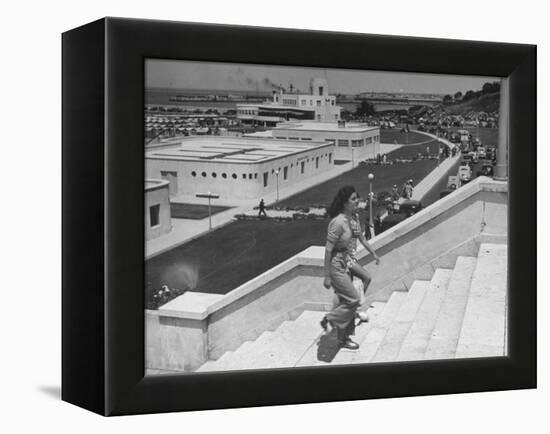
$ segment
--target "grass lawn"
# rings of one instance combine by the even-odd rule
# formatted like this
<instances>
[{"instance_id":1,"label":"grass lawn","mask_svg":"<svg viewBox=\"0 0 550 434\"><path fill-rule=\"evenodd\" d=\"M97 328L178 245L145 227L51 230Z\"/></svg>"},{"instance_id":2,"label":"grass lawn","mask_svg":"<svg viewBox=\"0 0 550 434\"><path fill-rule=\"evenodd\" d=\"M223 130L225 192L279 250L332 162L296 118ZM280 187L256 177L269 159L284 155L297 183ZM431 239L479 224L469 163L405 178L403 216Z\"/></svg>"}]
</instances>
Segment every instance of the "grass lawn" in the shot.
<instances>
[{"instance_id":1,"label":"grass lawn","mask_svg":"<svg viewBox=\"0 0 550 434\"><path fill-rule=\"evenodd\" d=\"M323 245L326 237L327 222L322 220L298 220L290 222L281 222L270 220L260 220L256 221L237 221L190 242L151 259L146 262L146 305L151 293L166 284L171 288L188 289L197 291L224 294L311 245Z\"/></svg>"},{"instance_id":2,"label":"grass lawn","mask_svg":"<svg viewBox=\"0 0 550 434\"><path fill-rule=\"evenodd\" d=\"M401 188L404 182L411 178L417 183L429 173L438 163L434 160L419 160L414 162L389 165L385 166L370 164L360 166L337 177L290 197L280 201L277 206L286 207L296 207L320 205L325 206L329 206L337 192L343 185L353 185L359 193L360 197L366 198L369 191L369 185L368 174L373 173L375 177L373 183L373 191L377 193L384 191L390 192L393 185L396 184Z\"/></svg>"},{"instance_id":3,"label":"grass lawn","mask_svg":"<svg viewBox=\"0 0 550 434\"><path fill-rule=\"evenodd\" d=\"M208 217L208 205L189 204L177 203L170 203L171 213L171 218L190 219L202 219ZM211 206L211 215L221 212L231 208L229 207L215 206Z\"/></svg>"},{"instance_id":4,"label":"grass lawn","mask_svg":"<svg viewBox=\"0 0 550 434\"><path fill-rule=\"evenodd\" d=\"M475 137L479 138L484 146L494 147L498 147L498 128L486 128L466 127L458 128L454 127L450 129L455 132L460 129L466 130Z\"/></svg>"},{"instance_id":5,"label":"grass lawn","mask_svg":"<svg viewBox=\"0 0 550 434\"><path fill-rule=\"evenodd\" d=\"M380 129L380 143L390 143L392 144L396 142L399 144L413 144L426 142L430 138L425 135L412 131L408 133L404 133L400 132L400 129Z\"/></svg>"}]
</instances>

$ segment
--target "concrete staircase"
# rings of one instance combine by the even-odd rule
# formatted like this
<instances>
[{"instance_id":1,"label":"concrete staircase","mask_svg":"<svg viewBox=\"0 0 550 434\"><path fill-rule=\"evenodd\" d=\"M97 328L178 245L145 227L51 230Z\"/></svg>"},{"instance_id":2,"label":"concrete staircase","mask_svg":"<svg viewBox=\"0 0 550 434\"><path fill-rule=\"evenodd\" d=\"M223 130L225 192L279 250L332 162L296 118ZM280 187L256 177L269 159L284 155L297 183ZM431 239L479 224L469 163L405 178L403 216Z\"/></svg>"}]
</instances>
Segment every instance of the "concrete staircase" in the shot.
<instances>
[{"instance_id":1,"label":"concrete staircase","mask_svg":"<svg viewBox=\"0 0 550 434\"><path fill-rule=\"evenodd\" d=\"M229 351L217 360L207 362L199 368L199 372L343 364L459 358L506 356L506 301L507 279L507 244L481 244L477 257L458 257L453 269L437 269L430 281L416 280L407 292L394 291L387 302L374 302L367 311L370 321L357 327L354 340L360 344L359 350L353 351L338 348L335 333L323 334L319 324L325 312L305 311L294 321L285 321L276 331L265 331L257 340L246 342L234 351Z\"/></svg>"}]
</instances>

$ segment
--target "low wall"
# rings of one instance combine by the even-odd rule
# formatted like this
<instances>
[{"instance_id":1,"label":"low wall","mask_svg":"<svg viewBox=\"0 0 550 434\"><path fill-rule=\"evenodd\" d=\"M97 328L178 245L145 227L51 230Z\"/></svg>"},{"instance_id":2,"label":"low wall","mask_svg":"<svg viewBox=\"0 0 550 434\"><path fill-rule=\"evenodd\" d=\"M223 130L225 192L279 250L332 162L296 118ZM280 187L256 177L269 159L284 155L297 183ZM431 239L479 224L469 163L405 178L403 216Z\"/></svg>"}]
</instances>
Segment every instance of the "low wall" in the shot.
<instances>
[{"instance_id":1,"label":"low wall","mask_svg":"<svg viewBox=\"0 0 550 434\"><path fill-rule=\"evenodd\" d=\"M331 304L332 292L322 288L324 247L314 245L225 295L187 293L163 306L159 311L146 313L147 325L151 329L146 331L146 364L148 368L192 371L209 359L216 359L227 351L235 349L247 340L253 340L264 331L274 329L285 320L297 317L306 306L324 308ZM444 198L371 240L381 259L380 265L376 266L365 249L358 252L359 260L373 276L366 303L376 300L385 300L393 290L407 290L414 279L430 279L436 267L452 267L458 255L475 255L479 237L505 237L507 232L507 184L481 177Z\"/></svg>"}]
</instances>

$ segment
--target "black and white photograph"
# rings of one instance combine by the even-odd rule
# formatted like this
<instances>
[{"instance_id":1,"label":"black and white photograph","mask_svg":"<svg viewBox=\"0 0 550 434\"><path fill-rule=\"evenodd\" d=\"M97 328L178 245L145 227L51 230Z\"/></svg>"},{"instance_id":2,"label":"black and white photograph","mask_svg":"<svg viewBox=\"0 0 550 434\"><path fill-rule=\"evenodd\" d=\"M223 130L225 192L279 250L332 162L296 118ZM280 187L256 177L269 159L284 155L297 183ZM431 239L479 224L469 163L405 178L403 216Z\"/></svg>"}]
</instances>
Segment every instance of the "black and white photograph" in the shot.
<instances>
[{"instance_id":1,"label":"black and white photograph","mask_svg":"<svg viewBox=\"0 0 550 434\"><path fill-rule=\"evenodd\" d=\"M508 125L509 121L508 78L444 75L149 59L145 61L144 155L145 161L145 332L147 375L302 367L461 358L507 356Z\"/></svg>"},{"instance_id":2,"label":"black and white photograph","mask_svg":"<svg viewBox=\"0 0 550 434\"><path fill-rule=\"evenodd\" d=\"M460 1L326 2L283 0L273 3L244 0L199 2L103 0L83 2L27 0L3 5L2 130L4 134L2 215L4 264L1 327L4 413L0 421L1 432L116 433L148 434L170 432L265 434L364 432L448 433L493 432L500 434L544 431L549 385L545 360L548 356L548 284L547 165L548 31L544 3Z\"/></svg>"}]
</instances>

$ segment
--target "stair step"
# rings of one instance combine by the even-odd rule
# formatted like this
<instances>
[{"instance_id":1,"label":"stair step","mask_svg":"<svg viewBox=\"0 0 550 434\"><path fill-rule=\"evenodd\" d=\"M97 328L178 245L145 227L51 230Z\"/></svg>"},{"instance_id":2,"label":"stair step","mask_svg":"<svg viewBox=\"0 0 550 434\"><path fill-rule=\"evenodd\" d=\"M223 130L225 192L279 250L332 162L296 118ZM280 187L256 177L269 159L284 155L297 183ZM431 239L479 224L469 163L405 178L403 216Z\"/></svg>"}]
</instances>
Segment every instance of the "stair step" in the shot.
<instances>
[{"instance_id":1,"label":"stair step","mask_svg":"<svg viewBox=\"0 0 550 434\"><path fill-rule=\"evenodd\" d=\"M374 362L380 362L393 361L397 356L401 347L402 343L411 327L420 306L424 298L426 291L429 289L431 282L418 280L413 282L406 298L402 304L400 309L384 338L372 360Z\"/></svg>"},{"instance_id":2,"label":"stair step","mask_svg":"<svg viewBox=\"0 0 550 434\"><path fill-rule=\"evenodd\" d=\"M368 363L376 353L388 330L399 311L408 294L407 292L397 291L392 293L388 302L381 313L372 324L370 329L365 337L360 344L360 349L357 351L353 351L350 358L352 363Z\"/></svg>"},{"instance_id":3,"label":"stair step","mask_svg":"<svg viewBox=\"0 0 550 434\"><path fill-rule=\"evenodd\" d=\"M480 245L476 267L473 276L470 291L456 353L456 358L471 357L481 357L502 356L506 354L505 342L506 338L506 325L507 257L507 245L485 243Z\"/></svg>"},{"instance_id":4,"label":"stair step","mask_svg":"<svg viewBox=\"0 0 550 434\"><path fill-rule=\"evenodd\" d=\"M304 311L295 321L286 321L280 325L278 329L272 332L264 332L255 342L251 342L247 347L239 348L227 363L223 365L224 370L245 369L280 368L294 366L305 352L309 346L313 345L322 330L319 324L325 313L321 312Z\"/></svg>"},{"instance_id":5,"label":"stair step","mask_svg":"<svg viewBox=\"0 0 550 434\"><path fill-rule=\"evenodd\" d=\"M396 360L400 361L415 360L419 360L423 359L429 341L433 330L452 274L452 270L442 269L436 269L429 287L419 308L413 323L407 335L403 341L402 345Z\"/></svg>"},{"instance_id":6,"label":"stair step","mask_svg":"<svg viewBox=\"0 0 550 434\"><path fill-rule=\"evenodd\" d=\"M458 342L463 321L471 285L472 279L478 258L468 257L458 257L449 284L442 306L424 356L425 359L445 359L454 358L456 353Z\"/></svg>"},{"instance_id":7,"label":"stair step","mask_svg":"<svg viewBox=\"0 0 550 434\"><path fill-rule=\"evenodd\" d=\"M336 346L337 342L335 333L334 332L329 335L323 333L301 358L296 365L300 367L307 366L320 366L328 364L351 363L346 357L342 357L344 353L349 357L353 352L340 351ZM358 342L363 339L370 329L373 322L383 309L386 303L378 302L373 302L367 310L367 314L369 318L369 322L363 323L356 328L354 339ZM318 317L318 323L326 312Z\"/></svg>"},{"instance_id":8,"label":"stair step","mask_svg":"<svg viewBox=\"0 0 550 434\"><path fill-rule=\"evenodd\" d=\"M261 348L263 346L268 344L273 338L276 332L277 331L264 331L255 341L251 341L246 345L242 345L233 352L225 359L224 359L220 365L221 370L230 370L253 369L250 365L247 359L248 359L249 355L255 353L257 347Z\"/></svg>"},{"instance_id":9,"label":"stair step","mask_svg":"<svg viewBox=\"0 0 550 434\"><path fill-rule=\"evenodd\" d=\"M365 339L378 320L378 319L382 314L386 307L387 303L376 302L371 304L367 312L369 320L368 322L359 324L355 330L355 334L352 339L362 346ZM360 359L357 357L358 353L357 351L352 351L343 349L339 349L333 360L332 359L331 364L339 364L362 363Z\"/></svg>"},{"instance_id":10,"label":"stair step","mask_svg":"<svg viewBox=\"0 0 550 434\"><path fill-rule=\"evenodd\" d=\"M266 339L268 335L273 334L271 331L265 331L258 337L256 341L246 341L239 347L233 351L228 351L216 360L206 361L196 372L204 372L223 371L235 369L242 369L238 367L242 353L247 351L250 346L261 339ZM237 365L237 368L233 367Z\"/></svg>"}]
</instances>

